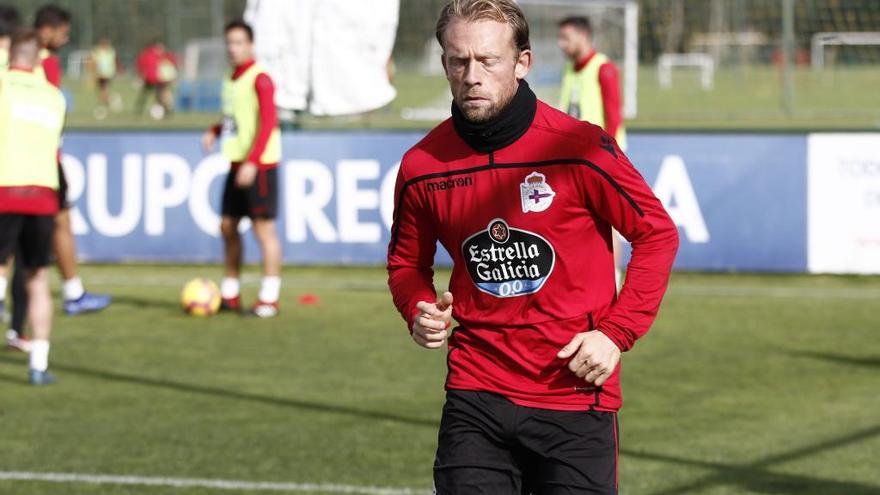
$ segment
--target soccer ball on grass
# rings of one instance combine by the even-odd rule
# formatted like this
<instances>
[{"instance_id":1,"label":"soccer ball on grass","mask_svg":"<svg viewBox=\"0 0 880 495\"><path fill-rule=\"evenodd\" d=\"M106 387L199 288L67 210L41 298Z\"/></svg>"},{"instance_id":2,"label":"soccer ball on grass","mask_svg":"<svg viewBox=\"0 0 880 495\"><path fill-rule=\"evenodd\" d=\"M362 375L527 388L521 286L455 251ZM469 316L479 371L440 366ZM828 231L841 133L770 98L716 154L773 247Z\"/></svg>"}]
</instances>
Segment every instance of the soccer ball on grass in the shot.
<instances>
[{"instance_id":1,"label":"soccer ball on grass","mask_svg":"<svg viewBox=\"0 0 880 495\"><path fill-rule=\"evenodd\" d=\"M214 282L205 278L197 278L188 282L184 287L181 293L181 304L185 312L190 315L203 317L215 314L219 309L221 302L220 290Z\"/></svg>"}]
</instances>

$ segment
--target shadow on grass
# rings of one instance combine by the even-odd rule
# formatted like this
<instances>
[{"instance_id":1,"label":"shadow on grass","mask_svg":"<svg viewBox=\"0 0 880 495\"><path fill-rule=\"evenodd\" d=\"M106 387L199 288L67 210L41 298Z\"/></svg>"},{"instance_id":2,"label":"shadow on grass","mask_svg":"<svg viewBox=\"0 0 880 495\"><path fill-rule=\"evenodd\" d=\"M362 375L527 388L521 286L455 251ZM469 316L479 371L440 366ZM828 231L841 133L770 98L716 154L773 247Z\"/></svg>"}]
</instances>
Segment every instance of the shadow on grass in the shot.
<instances>
[{"instance_id":1,"label":"shadow on grass","mask_svg":"<svg viewBox=\"0 0 880 495\"><path fill-rule=\"evenodd\" d=\"M286 407L316 412L344 415L379 421L389 421L413 426L439 428L439 421L396 414L390 412L366 410L328 403L301 400L257 394L202 385L147 377L61 364L53 362L50 369L102 380L153 387L236 400L242 400L282 407ZM20 360L5 356L0 356L0 362L20 363Z\"/></svg>"},{"instance_id":2,"label":"shadow on grass","mask_svg":"<svg viewBox=\"0 0 880 495\"><path fill-rule=\"evenodd\" d=\"M10 361L9 362L17 364L21 364L20 369L20 375L15 375L7 373L0 373L0 382L5 382L17 385L25 386L29 386L29 383L27 375L27 370L26 365L22 364L17 361Z\"/></svg>"},{"instance_id":3,"label":"shadow on grass","mask_svg":"<svg viewBox=\"0 0 880 495\"><path fill-rule=\"evenodd\" d=\"M773 466L843 447L880 436L880 424L843 436L762 458L748 464L729 464L634 450L622 449L620 454L633 458L712 470L713 473L696 480L667 489L656 491L651 495L677 495L718 486L735 486L752 493L767 493L793 495L823 495L827 494L872 495L880 494L880 486L856 482L829 480L807 475L776 473L769 471ZM350 416L378 421L389 421L407 425L437 429L439 421L401 415L387 412L362 409L333 404L256 394L201 385L133 375L121 373L53 363L52 369L95 379L159 388L183 392L317 412ZM0 380L25 385L27 381L2 373ZM23 359L0 355L0 362L22 365Z\"/></svg>"},{"instance_id":4,"label":"shadow on grass","mask_svg":"<svg viewBox=\"0 0 880 495\"><path fill-rule=\"evenodd\" d=\"M113 295L113 306L122 305L129 306L140 309L146 308L161 309L172 311L176 313L183 314L180 304L176 301L172 300L140 297L128 295Z\"/></svg>"},{"instance_id":5,"label":"shadow on grass","mask_svg":"<svg viewBox=\"0 0 880 495\"><path fill-rule=\"evenodd\" d=\"M855 356L843 354L826 352L806 351L787 351L790 356L810 358L838 364L861 366L880 368L880 356Z\"/></svg>"},{"instance_id":6,"label":"shadow on grass","mask_svg":"<svg viewBox=\"0 0 880 495\"><path fill-rule=\"evenodd\" d=\"M690 459L667 455L622 449L621 454L629 457L708 469L716 472L695 481L671 488L653 492L652 495L676 495L720 485L741 487L745 491L756 493L811 495L840 494L855 495L880 495L880 486L848 481L830 480L804 475L777 473L768 471L772 466L831 450L880 436L880 424L843 436L763 458L747 464L740 465Z\"/></svg>"}]
</instances>

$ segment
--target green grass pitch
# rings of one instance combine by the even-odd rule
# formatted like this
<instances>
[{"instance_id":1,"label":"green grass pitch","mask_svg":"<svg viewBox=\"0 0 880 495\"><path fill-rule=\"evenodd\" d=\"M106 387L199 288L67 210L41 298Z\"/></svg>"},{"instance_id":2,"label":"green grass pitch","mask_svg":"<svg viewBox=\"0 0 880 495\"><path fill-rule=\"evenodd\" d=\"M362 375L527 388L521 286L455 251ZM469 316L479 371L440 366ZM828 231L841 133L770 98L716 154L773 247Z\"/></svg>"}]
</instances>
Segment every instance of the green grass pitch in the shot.
<instances>
[{"instance_id":1,"label":"green grass pitch","mask_svg":"<svg viewBox=\"0 0 880 495\"><path fill-rule=\"evenodd\" d=\"M413 344L391 303L381 268L286 268L281 317L263 322L225 314L201 320L183 315L177 294L186 281L197 276L219 277L219 266L84 266L84 277L91 290L113 293L117 302L103 314L75 317L56 315L51 364L61 383L43 390L26 386L26 357L12 352L0 352L0 471L51 472L396 487L429 490L445 371L445 352L424 350ZM621 494L832 494L863 495L880 493L880 333L880 278L783 275L675 274L655 328L624 357L623 381L625 405L621 415ZM0 494L36 495L265 493L191 488L0 480ZM250 267L244 294L248 303L255 297L257 273ZM321 297L319 306L298 305L297 298L309 292ZM437 275L442 287L449 275L443 270Z\"/></svg>"},{"instance_id":2,"label":"green grass pitch","mask_svg":"<svg viewBox=\"0 0 880 495\"><path fill-rule=\"evenodd\" d=\"M880 74L880 65L871 65L813 71L808 68L798 68L794 74L793 112L789 114L782 109L782 78L778 68L747 65L737 70L727 68L716 72L714 89L707 91L701 90L695 72L677 72L671 89L659 87L655 67L644 66L639 69L638 118L627 121L627 126L634 131L675 129L743 131L875 130L880 128L880 93L876 89ZM449 86L443 76L432 76L401 70L393 80L399 94L392 103L383 108L363 115L333 118L304 116L303 129L430 129L437 121L415 121L402 119L406 109L431 108L449 108ZM175 113L166 121L156 122L146 116L135 116L132 110L137 93L129 77L123 76L111 86L123 99L125 111L110 114L105 120L97 120L93 114L97 96L89 80L65 80L65 86L75 99L67 121L69 129L206 129L220 118L218 114L191 112ZM558 85L535 86L539 97L552 104L558 101Z\"/></svg>"}]
</instances>

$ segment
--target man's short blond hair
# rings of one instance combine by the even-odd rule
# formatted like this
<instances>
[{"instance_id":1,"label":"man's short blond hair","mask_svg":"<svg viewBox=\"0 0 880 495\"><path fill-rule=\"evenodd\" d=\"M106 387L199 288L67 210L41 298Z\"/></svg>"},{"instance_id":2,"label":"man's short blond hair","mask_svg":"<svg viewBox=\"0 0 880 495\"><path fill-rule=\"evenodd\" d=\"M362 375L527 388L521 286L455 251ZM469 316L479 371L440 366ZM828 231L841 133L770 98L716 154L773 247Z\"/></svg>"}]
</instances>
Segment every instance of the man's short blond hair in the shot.
<instances>
[{"instance_id":1,"label":"man's short blond hair","mask_svg":"<svg viewBox=\"0 0 880 495\"><path fill-rule=\"evenodd\" d=\"M521 9L514 0L450 0L442 10L436 26L436 37L441 46L445 48L443 40L443 35L452 18L457 17L469 22L489 20L508 24L512 28L514 45L519 53L530 48L528 23Z\"/></svg>"}]
</instances>

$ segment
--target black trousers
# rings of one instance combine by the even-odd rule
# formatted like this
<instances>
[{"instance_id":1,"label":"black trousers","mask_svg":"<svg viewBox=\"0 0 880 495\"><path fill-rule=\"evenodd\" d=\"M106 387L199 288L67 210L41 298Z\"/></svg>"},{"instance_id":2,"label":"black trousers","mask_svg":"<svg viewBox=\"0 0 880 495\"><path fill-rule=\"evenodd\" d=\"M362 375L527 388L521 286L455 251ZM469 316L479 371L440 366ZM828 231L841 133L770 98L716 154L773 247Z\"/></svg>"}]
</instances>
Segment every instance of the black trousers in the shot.
<instances>
[{"instance_id":1,"label":"black trousers","mask_svg":"<svg viewBox=\"0 0 880 495\"><path fill-rule=\"evenodd\" d=\"M438 495L508 495L616 494L618 445L616 413L593 411L573 412L555 411L519 406L497 394L469 391L448 391L441 422L434 471L435 490Z\"/></svg>"}]
</instances>

